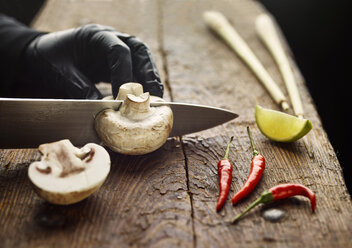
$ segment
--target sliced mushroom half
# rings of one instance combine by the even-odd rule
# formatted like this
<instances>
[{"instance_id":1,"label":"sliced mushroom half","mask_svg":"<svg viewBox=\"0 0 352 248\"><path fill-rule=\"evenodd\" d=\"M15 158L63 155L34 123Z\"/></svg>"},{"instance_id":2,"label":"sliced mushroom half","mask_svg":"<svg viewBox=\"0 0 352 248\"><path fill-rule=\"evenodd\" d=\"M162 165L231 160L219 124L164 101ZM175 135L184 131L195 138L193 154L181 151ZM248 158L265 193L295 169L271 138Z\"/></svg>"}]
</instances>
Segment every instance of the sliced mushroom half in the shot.
<instances>
[{"instance_id":1,"label":"sliced mushroom half","mask_svg":"<svg viewBox=\"0 0 352 248\"><path fill-rule=\"evenodd\" d=\"M154 96L150 96L148 92L143 93L142 85L137 83L127 83L120 87L117 100L125 100L118 111L111 109L107 109L99 113L95 119L95 128L103 143L111 149L119 153L133 155L140 155L152 152L161 147L166 141L172 129L173 121L173 114L171 108L167 106L150 107L150 101L165 101L162 99Z\"/></svg>"},{"instance_id":2,"label":"sliced mushroom half","mask_svg":"<svg viewBox=\"0 0 352 248\"><path fill-rule=\"evenodd\" d=\"M39 196L49 202L56 204L65 205L78 202L86 198L98 189L104 182L110 170L110 158L108 153L103 147L93 143L89 143L80 149L76 147L68 140L62 140L57 142L40 145L38 149L42 153L41 161L34 162L29 166L28 173L29 178Z\"/></svg>"}]
</instances>

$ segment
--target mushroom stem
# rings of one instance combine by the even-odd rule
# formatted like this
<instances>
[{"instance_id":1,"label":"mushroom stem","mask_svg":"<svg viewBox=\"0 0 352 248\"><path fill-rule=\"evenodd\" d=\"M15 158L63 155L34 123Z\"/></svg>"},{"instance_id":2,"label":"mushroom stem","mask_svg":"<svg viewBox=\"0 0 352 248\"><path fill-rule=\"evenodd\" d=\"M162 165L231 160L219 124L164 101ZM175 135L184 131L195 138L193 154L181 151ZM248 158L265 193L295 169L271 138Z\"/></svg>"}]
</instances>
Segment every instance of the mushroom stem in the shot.
<instances>
[{"instance_id":1,"label":"mushroom stem","mask_svg":"<svg viewBox=\"0 0 352 248\"><path fill-rule=\"evenodd\" d=\"M42 161L36 164L37 170L47 174L51 172L59 176L60 177L64 177L72 173L83 171L85 168L83 158L87 157L87 153L89 155L90 151L83 151L73 146L69 140L62 140L57 142L45 144L39 146L39 150L43 155Z\"/></svg>"},{"instance_id":2,"label":"mushroom stem","mask_svg":"<svg viewBox=\"0 0 352 248\"><path fill-rule=\"evenodd\" d=\"M127 94L130 94L138 96L142 94L143 94L143 87L141 84L130 82L131 83L126 83L122 85L121 86L119 89L118 95L116 99L119 100L124 100L127 98Z\"/></svg>"},{"instance_id":3,"label":"mushroom stem","mask_svg":"<svg viewBox=\"0 0 352 248\"><path fill-rule=\"evenodd\" d=\"M142 120L146 118L151 115L153 111L150 107L150 96L148 92L147 92L137 96L131 94L127 94L127 96L122 105L120 109L121 116L123 116L130 119L135 121Z\"/></svg>"}]
</instances>

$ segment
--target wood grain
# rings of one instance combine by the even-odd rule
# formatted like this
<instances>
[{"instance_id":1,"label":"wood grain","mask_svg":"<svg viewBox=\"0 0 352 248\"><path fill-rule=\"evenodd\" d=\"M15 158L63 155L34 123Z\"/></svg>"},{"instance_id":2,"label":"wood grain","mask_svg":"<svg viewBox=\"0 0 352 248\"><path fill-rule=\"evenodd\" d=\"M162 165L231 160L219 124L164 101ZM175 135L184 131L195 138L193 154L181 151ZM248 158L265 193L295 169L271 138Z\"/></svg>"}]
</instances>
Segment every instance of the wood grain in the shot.
<instances>
[{"instance_id":1,"label":"wood grain","mask_svg":"<svg viewBox=\"0 0 352 248\"><path fill-rule=\"evenodd\" d=\"M35 194L30 185L27 175L28 165L40 157L36 150L0 150L0 172L1 180L0 203L0 233L1 247L109 247L113 246L124 247L163 247L167 246L184 247L193 247L193 235L191 223L191 206L186 183L186 172L184 168L184 158L179 139L170 140L157 151L148 155L131 157L111 153L112 169L107 180L98 192L82 202L69 206L56 206L45 203ZM88 23L95 23L114 26L117 30L136 35L148 44L156 58L159 68L163 68L158 43L158 9L156 1L138 2L136 6L127 1L48 1L33 24L35 28L45 31L57 31ZM169 99L167 90L164 98ZM163 71L160 71L161 77L164 78Z\"/></svg>"},{"instance_id":2,"label":"wood grain","mask_svg":"<svg viewBox=\"0 0 352 248\"><path fill-rule=\"evenodd\" d=\"M1 247L352 247L352 210L351 201L342 177L342 171L302 77L291 55L290 60L295 74L307 118L313 123L314 128L306 137L294 143L282 144L270 141L261 134L255 124L254 115L255 104L279 110L258 80L238 57L215 35L207 29L200 16L204 10L218 10L225 14L264 65L286 95L284 84L274 61L255 33L254 24L255 16L266 10L255 1L245 0L228 1L192 0L153 0L149 1L135 0L104 1L100 0L48 0L32 26L40 30L55 31L90 23L114 26L118 30L136 35L149 45L158 65L162 79L166 86L165 98L170 100L204 104L227 108L238 113L240 117L233 121L209 130L170 140L159 151L143 156L125 156L110 152L112 163L112 170L107 180L99 191L87 199L71 206L56 206L43 202L32 190L27 175L28 165L40 157L36 149L16 150L0 150L0 233ZM302 197L295 197L255 209L235 225L230 225L230 220L265 190L277 184L287 182L302 183L317 193L317 210L315 214L311 213L308 201ZM253 194L233 208L230 203L230 196L242 186L248 175L251 157L250 145L246 132L246 126L250 126L258 149L266 157L267 165L264 176ZM216 214L215 209L218 192L217 162L222 156L230 135L236 136L231 147L230 157L234 165L233 181L228 201L223 210ZM281 222L273 223L265 220L262 216L265 209L282 208L286 216ZM289 48L285 45L287 54L291 54Z\"/></svg>"},{"instance_id":3,"label":"wood grain","mask_svg":"<svg viewBox=\"0 0 352 248\"><path fill-rule=\"evenodd\" d=\"M229 247L234 244L251 247L271 246L276 247L338 247L351 246L351 225L347 224L351 219L351 205L350 198L346 190L340 168L332 149L299 71L293 65L307 116L313 122L314 128L303 140L290 144L281 144L268 141L257 129L254 119L254 108L255 104L279 110L266 91L241 60L215 35L207 29L201 19L204 10L219 10L227 16L279 85L285 91L285 86L273 59L255 34L254 23L256 16L265 10L252 1L169 1L163 2L163 23L169 73L169 81L173 91L173 100L178 101L187 101L228 108L240 114L239 118L228 124L191 136L183 137L182 141L185 150L194 218L195 242L197 247ZM242 186L249 172L251 157L250 143L245 130L247 125L251 127L257 147L267 159L267 167L264 177L252 195L234 207L229 202L219 214L214 212L218 190L216 167L217 161L222 158L227 141L231 135L235 136L230 157L234 163L234 176L231 195ZM230 220L259 196L261 192L277 184L286 182L303 183L317 193L318 203L318 210L315 214L311 213L308 201L298 197L272 205L286 211L286 218L281 223L270 223L261 217L262 208L258 208L244 218L235 226L228 225Z\"/></svg>"}]
</instances>

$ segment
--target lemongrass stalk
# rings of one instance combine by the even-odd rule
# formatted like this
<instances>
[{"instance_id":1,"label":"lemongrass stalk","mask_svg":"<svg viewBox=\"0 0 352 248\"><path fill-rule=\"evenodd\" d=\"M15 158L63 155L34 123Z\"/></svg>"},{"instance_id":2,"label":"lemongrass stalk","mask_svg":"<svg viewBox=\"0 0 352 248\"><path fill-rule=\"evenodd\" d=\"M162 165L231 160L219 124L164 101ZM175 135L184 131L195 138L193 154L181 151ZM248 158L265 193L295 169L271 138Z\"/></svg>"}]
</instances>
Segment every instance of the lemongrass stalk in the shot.
<instances>
[{"instance_id":1,"label":"lemongrass stalk","mask_svg":"<svg viewBox=\"0 0 352 248\"><path fill-rule=\"evenodd\" d=\"M294 76L288 59L285 53L276 30L273 22L270 17L266 14L262 14L257 17L256 22L256 30L258 34L271 53L275 60L280 70L286 86L293 108L295 115L299 117L303 118L304 111L299 93Z\"/></svg>"},{"instance_id":2,"label":"lemongrass stalk","mask_svg":"<svg viewBox=\"0 0 352 248\"><path fill-rule=\"evenodd\" d=\"M282 109L287 110L289 106L285 97L277 85L251 50L246 43L240 36L234 28L228 21L222 13L214 11L208 11L203 13L203 19L205 23L221 37L225 40L225 41L250 68L255 74L270 94L274 101L282 107Z\"/></svg>"}]
</instances>

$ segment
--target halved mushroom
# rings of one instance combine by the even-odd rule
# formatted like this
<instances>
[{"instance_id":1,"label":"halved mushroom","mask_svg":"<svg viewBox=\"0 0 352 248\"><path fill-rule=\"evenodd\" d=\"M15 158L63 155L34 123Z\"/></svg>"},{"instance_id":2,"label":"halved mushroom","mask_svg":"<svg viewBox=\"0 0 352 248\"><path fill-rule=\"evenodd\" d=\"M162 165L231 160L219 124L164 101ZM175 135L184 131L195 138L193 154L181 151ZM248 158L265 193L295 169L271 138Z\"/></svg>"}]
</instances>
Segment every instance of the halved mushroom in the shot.
<instances>
[{"instance_id":1,"label":"halved mushroom","mask_svg":"<svg viewBox=\"0 0 352 248\"><path fill-rule=\"evenodd\" d=\"M126 83L120 87L117 100L125 100L118 111L107 109L99 113L95 119L95 128L99 136L102 140L104 144L114 151L124 154L135 155L140 155L152 152L161 147L166 141L171 131L173 123L173 114L171 108L167 106L150 107L150 100L157 101L165 101L162 99L154 96L150 96L148 92L144 93L142 85L137 83Z\"/></svg>"},{"instance_id":2,"label":"halved mushroom","mask_svg":"<svg viewBox=\"0 0 352 248\"><path fill-rule=\"evenodd\" d=\"M96 144L92 143L87 144L80 149L72 145L68 139L41 145L38 148L42 155L41 161L34 162L29 166L28 173L29 178L39 196L47 201L56 204L65 205L78 202L86 198L98 189L104 182L110 170L110 158L108 152L102 147Z\"/></svg>"}]
</instances>

